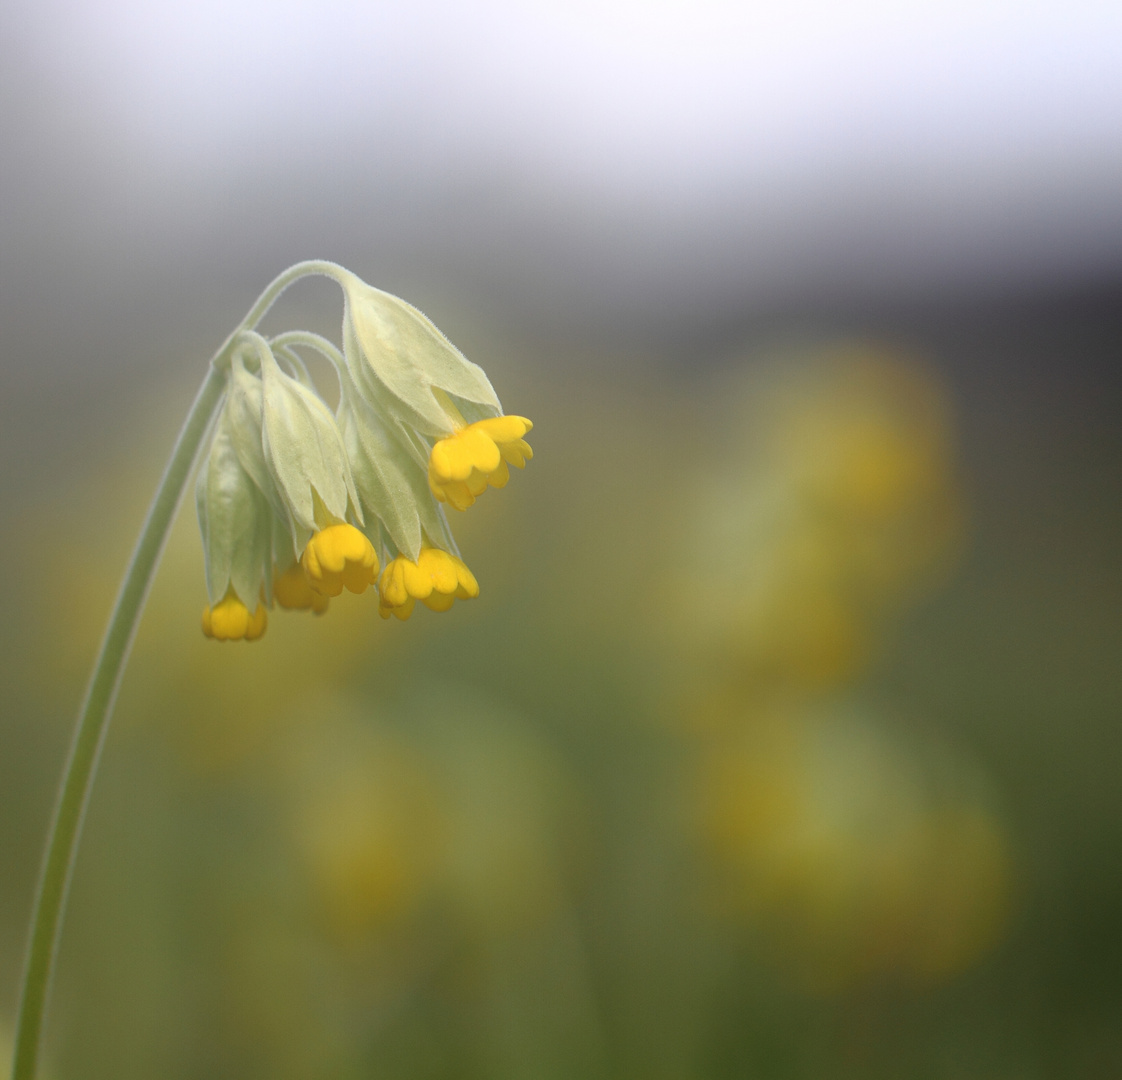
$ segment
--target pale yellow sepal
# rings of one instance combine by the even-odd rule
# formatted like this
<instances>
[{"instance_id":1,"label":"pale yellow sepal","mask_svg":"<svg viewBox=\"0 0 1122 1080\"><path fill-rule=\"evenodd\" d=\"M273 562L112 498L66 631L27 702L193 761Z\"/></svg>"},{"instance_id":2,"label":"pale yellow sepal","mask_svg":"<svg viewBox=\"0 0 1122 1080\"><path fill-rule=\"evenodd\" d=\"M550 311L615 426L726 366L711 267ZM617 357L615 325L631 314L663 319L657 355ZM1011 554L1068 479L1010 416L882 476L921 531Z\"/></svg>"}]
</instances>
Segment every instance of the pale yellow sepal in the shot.
<instances>
[{"instance_id":1,"label":"pale yellow sepal","mask_svg":"<svg viewBox=\"0 0 1122 1080\"><path fill-rule=\"evenodd\" d=\"M259 639L265 632L267 624L267 611L260 603L252 614L231 589L220 603L205 608L202 617L202 628L205 635L210 638L221 641L232 640L242 640L251 641Z\"/></svg>"},{"instance_id":2,"label":"pale yellow sepal","mask_svg":"<svg viewBox=\"0 0 1122 1080\"><path fill-rule=\"evenodd\" d=\"M448 503L457 509L464 510L489 486L501 488L509 481L509 464L521 469L533 455L532 449L523 437L532 429L532 422L521 416L502 416L478 421L435 443L430 456L428 474L430 488L437 499Z\"/></svg>"},{"instance_id":3,"label":"pale yellow sepal","mask_svg":"<svg viewBox=\"0 0 1122 1080\"><path fill-rule=\"evenodd\" d=\"M377 581L379 566L378 557L369 539L353 525L343 523L330 526L316 533L308 543L301 558L301 564L311 590L326 596L339 596L345 586L352 593L361 593Z\"/></svg>"},{"instance_id":4,"label":"pale yellow sepal","mask_svg":"<svg viewBox=\"0 0 1122 1080\"><path fill-rule=\"evenodd\" d=\"M465 564L457 557L440 549L424 547L415 563L404 556L397 556L387 565L379 583L380 600L379 611L384 619L392 614L402 620L408 619L418 599L433 611L447 611L455 599L475 598L479 593L478 582Z\"/></svg>"}]
</instances>

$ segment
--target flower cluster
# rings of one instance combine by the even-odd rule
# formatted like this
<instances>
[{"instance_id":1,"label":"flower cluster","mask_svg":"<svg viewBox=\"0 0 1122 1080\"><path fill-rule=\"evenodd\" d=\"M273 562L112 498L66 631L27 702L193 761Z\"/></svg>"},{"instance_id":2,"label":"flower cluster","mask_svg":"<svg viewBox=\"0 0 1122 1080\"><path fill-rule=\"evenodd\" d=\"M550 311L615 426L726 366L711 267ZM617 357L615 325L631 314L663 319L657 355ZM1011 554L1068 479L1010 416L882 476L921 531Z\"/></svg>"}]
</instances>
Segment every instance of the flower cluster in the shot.
<instances>
[{"instance_id":1,"label":"flower cluster","mask_svg":"<svg viewBox=\"0 0 1122 1080\"><path fill-rule=\"evenodd\" d=\"M522 417L505 415L485 372L462 355L420 311L336 266L330 269L345 295L342 350L315 334L293 331L269 339L252 330L242 330L231 339L226 394L198 475L196 499L204 546L209 603L202 620L204 633L217 640L256 639L265 632L269 606L325 612L330 597L378 586L382 617L408 618L418 600L436 612L479 594L478 582L459 556L443 507L466 510L487 487L505 487L511 465L521 469L533 453L524 438L533 425ZM318 393L297 350L308 347L330 360L339 375L340 401L334 415Z\"/></svg>"}]
</instances>

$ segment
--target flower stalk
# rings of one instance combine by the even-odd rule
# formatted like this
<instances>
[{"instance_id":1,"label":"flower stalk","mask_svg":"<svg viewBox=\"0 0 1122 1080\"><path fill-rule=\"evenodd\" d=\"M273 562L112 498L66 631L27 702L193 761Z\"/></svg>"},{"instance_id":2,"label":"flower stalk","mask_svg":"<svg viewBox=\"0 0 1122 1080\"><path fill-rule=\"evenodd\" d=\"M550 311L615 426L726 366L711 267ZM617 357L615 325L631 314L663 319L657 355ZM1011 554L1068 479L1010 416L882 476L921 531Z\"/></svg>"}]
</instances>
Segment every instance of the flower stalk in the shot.
<instances>
[{"instance_id":1,"label":"flower stalk","mask_svg":"<svg viewBox=\"0 0 1122 1080\"><path fill-rule=\"evenodd\" d=\"M209 428L225 386L225 376L216 366L212 366L189 412L150 507L120 589L78 719L55 810L34 907L16 1030L12 1080L35 1080L45 1010L56 956L63 914L90 791L124 669L150 587L172 523L200 447Z\"/></svg>"},{"instance_id":2,"label":"flower stalk","mask_svg":"<svg viewBox=\"0 0 1122 1080\"><path fill-rule=\"evenodd\" d=\"M173 449L127 568L90 681L62 779L34 905L16 1029L12 1080L35 1080L62 921L90 791L123 672L167 536L196 461L202 460L196 494L206 562L209 605L203 614L203 632L214 640L256 640L266 631L266 606L322 612L344 587L356 594L378 584L381 614L407 619L417 599L436 612L478 595L478 583L460 559L438 499L464 510L485 487L506 484L508 462L520 468L532 453L523 439L530 421L504 415L484 371L469 361L415 308L364 283L336 263L309 260L289 268L272 282L215 355ZM317 335L292 330L269 341L255 330L274 302L294 282L311 275L329 277L344 290L343 351ZM336 416L319 397L298 354L297 347L316 349L336 367L343 394Z\"/></svg>"},{"instance_id":3,"label":"flower stalk","mask_svg":"<svg viewBox=\"0 0 1122 1080\"><path fill-rule=\"evenodd\" d=\"M306 261L285 271L267 287L241 324L217 352L181 430L147 514L125 575L87 688L61 782L33 908L28 950L21 988L11 1076L13 1080L35 1080L41 1046L43 1025L60 935L61 926L83 822L101 750L129 654L158 563L195 462L224 393L231 346L241 332L257 325L283 291L297 280L314 274L334 276L335 264Z\"/></svg>"}]
</instances>

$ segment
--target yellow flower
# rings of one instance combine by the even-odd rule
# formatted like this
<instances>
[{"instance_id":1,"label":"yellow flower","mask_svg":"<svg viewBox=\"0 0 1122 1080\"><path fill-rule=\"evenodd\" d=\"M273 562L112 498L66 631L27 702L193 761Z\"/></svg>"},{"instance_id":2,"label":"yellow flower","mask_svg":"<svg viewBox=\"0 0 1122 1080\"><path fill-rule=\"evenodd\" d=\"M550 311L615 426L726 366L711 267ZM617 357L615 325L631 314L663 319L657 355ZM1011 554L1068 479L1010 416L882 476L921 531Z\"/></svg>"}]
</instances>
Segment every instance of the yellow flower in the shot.
<instances>
[{"instance_id":1,"label":"yellow flower","mask_svg":"<svg viewBox=\"0 0 1122 1080\"><path fill-rule=\"evenodd\" d=\"M521 469L532 456L532 449L523 438L532 428L532 422L521 416L505 415L475 422L436 442L431 452L428 469L429 485L436 498L461 510L468 508L488 486L503 488L509 480L509 464Z\"/></svg>"},{"instance_id":2,"label":"yellow flower","mask_svg":"<svg viewBox=\"0 0 1122 1080\"><path fill-rule=\"evenodd\" d=\"M407 618L417 598L435 610L447 610L456 598L478 595L476 580L453 552L457 550L442 502L463 511L489 486L505 487L511 466L522 469L533 452L523 438L533 426L525 417L507 416L483 369L467 360L422 313L404 301L369 286L338 265L318 262L298 265L275 288L308 274L323 274L339 283L346 296L342 348L314 333L294 329L267 339L247 324L232 335L215 363L226 374L226 390L196 484L196 501L204 549L210 618L227 597L259 598L264 606L324 612L328 597L363 592L378 581L380 566L397 556L404 560L386 580L390 599L381 608ZM312 350L335 368L341 397L334 415L318 391L299 351Z\"/></svg>"},{"instance_id":3,"label":"yellow flower","mask_svg":"<svg viewBox=\"0 0 1122 1080\"><path fill-rule=\"evenodd\" d=\"M231 640L256 640L264 634L267 623L267 612L259 603L252 615L231 588L219 603L205 608L202 617L202 629L206 636L220 641Z\"/></svg>"},{"instance_id":4,"label":"yellow flower","mask_svg":"<svg viewBox=\"0 0 1122 1080\"><path fill-rule=\"evenodd\" d=\"M350 524L341 523L328 526L314 534L308 543L301 557L301 563L311 590L325 596L339 596L344 586L353 593L361 593L378 580L379 561L372 544L364 534Z\"/></svg>"},{"instance_id":5,"label":"yellow flower","mask_svg":"<svg viewBox=\"0 0 1122 1080\"><path fill-rule=\"evenodd\" d=\"M416 599L420 600L433 611L446 611L451 607L455 598L465 599L479 596L479 586L473 574L459 558L445 551L430 547L423 547L416 562L399 555L387 565L380 582L380 613L384 619L392 614L403 620L410 618Z\"/></svg>"},{"instance_id":6,"label":"yellow flower","mask_svg":"<svg viewBox=\"0 0 1122 1080\"><path fill-rule=\"evenodd\" d=\"M313 590L309 583L306 573L300 563L293 563L283 573L276 576L273 583L273 594L276 601L281 607L291 610L312 610L316 615L325 613L329 605L328 597Z\"/></svg>"}]
</instances>

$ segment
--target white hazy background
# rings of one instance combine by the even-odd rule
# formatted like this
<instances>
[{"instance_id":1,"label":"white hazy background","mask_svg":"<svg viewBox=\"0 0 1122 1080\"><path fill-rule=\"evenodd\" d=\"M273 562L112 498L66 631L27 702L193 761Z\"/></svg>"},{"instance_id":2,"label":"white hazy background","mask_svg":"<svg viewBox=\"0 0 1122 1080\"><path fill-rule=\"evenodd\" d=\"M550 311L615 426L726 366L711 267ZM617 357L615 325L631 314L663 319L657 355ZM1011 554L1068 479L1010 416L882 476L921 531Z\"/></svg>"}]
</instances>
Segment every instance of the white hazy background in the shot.
<instances>
[{"instance_id":1,"label":"white hazy background","mask_svg":"<svg viewBox=\"0 0 1122 1080\"><path fill-rule=\"evenodd\" d=\"M0 9L3 162L0 182L0 319L17 325L49 295L64 322L90 327L147 310L173 292L239 282L233 317L280 266L308 256L338 258L386 287L414 296L453 291L464 306L559 326L636 324L731 307L746 311L808 300L1034 287L1116 273L1122 265L1122 4L1115 2L721 2L351 3L8 0ZM35 341L50 341L40 320Z\"/></svg>"}]
</instances>

